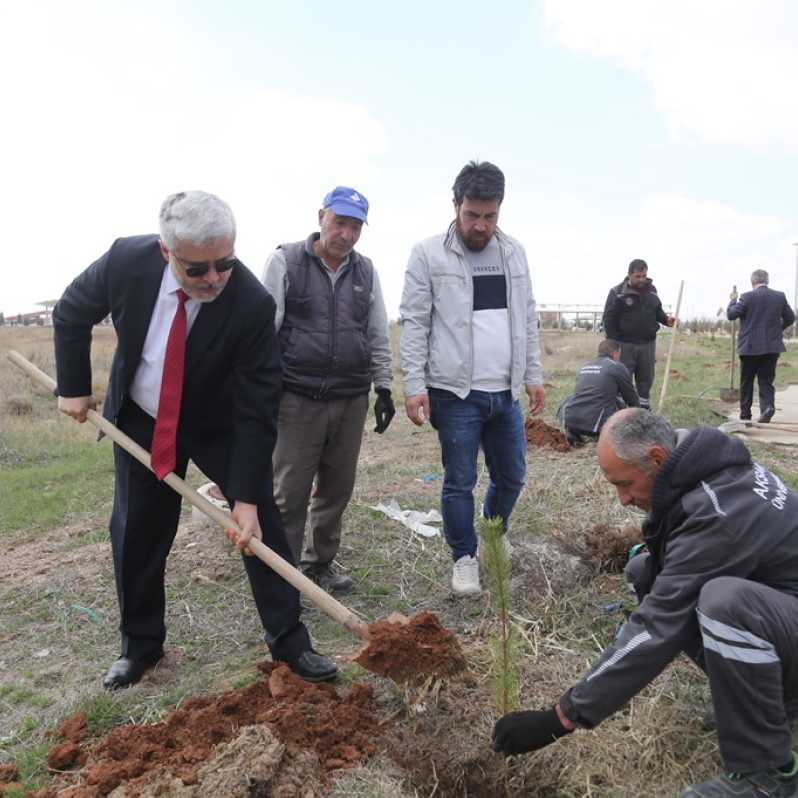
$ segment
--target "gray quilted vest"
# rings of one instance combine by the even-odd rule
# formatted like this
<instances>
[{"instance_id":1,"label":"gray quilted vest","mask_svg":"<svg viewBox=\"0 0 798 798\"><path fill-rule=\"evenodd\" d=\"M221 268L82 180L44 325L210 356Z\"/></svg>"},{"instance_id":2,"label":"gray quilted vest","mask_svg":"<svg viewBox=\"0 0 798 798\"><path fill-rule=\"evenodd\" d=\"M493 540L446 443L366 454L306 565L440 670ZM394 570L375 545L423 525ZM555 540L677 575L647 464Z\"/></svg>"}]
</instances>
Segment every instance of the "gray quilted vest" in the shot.
<instances>
[{"instance_id":1,"label":"gray quilted vest","mask_svg":"<svg viewBox=\"0 0 798 798\"><path fill-rule=\"evenodd\" d=\"M352 250L348 264L333 284L319 259L306 251L319 236L315 234L305 241L280 245L285 256L287 281L284 318L279 334L282 359L284 389L317 399L350 397L368 393L371 385L370 355L367 337L367 331L373 280L373 265L370 260Z\"/></svg>"}]
</instances>

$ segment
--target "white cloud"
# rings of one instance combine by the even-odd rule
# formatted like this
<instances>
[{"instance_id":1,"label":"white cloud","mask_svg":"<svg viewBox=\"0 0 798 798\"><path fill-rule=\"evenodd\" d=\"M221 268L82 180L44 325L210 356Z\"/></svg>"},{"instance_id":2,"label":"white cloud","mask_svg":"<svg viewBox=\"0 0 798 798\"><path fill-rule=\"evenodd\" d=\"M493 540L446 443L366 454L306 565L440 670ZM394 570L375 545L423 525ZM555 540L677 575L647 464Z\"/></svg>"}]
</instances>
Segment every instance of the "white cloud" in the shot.
<instances>
[{"instance_id":1,"label":"white cloud","mask_svg":"<svg viewBox=\"0 0 798 798\"><path fill-rule=\"evenodd\" d=\"M29 310L34 302L59 296L66 284L119 236L156 231L158 205L168 193L189 187L216 192L231 204L239 224L238 253L258 275L265 255L280 242L305 237L316 224L316 212L325 193L337 183L349 182L365 188L376 184L387 143L383 124L364 107L335 99L299 96L290 92L251 87L214 72L219 53L206 52L184 32L179 36L172 20L94 3L76 5L52 4L0 10L0 69L8 78L0 87L0 103L7 111L0 135L0 150L4 157L3 191L0 195L0 217L11 234L4 237L4 260L21 266L3 288L0 310L11 313Z\"/></svg>"},{"instance_id":2,"label":"white cloud","mask_svg":"<svg viewBox=\"0 0 798 798\"><path fill-rule=\"evenodd\" d=\"M643 197L637 210L626 212L600 207L593 198L575 197L518 197L503 212L503 225L526 245L538 302L603 304L611 286L621 281L632 258L645 258L664 304L675 306L681 279L685 281L681 318L714 316L720 305L725 307L732 285L748 291L750 273L756 268L765 268L771 275L771 287L784 291L792 304L795 269L794 224L787 218L742 213L727 205L670 194L656 194ZM572 222L562 211L570 206ZM535 208L531 216L523 209Z\"/></svg>"},{"instance_id":3,"label":"white cloud","mask_svg":"<svg viewBox=\"0 0 798 798\"><path fill-rule=\"evenodd\" d=\"M795 32L798 27L798 5L787 0L672 0L666 3L659 0L544 0L544 20L548 39L561 46L610 60L640 75L651 86L657 109L663 114L675 139L742 145L761 152L775 146L794 153L798 148L798 105L794 101L794 83L798 68L798 49L795 45Z\"/></svg>"}]
</instances>

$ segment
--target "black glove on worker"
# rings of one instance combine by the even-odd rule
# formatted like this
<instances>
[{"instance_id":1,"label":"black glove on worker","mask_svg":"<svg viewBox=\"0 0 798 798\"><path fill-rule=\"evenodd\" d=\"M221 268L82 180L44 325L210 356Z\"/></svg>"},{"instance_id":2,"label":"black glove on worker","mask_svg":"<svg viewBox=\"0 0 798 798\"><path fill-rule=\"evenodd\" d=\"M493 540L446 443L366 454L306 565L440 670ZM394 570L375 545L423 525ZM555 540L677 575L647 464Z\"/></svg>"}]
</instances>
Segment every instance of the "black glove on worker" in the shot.
<instances>
[{"instance_id":1,"label":"black glove on worker","mask_svg":"<svg viewBox=\"0 0 798 798\"><path fill-rule=\"evenodd\" d=\"M557 715L556 710L553 708L546 711L522 711L509 713L498 720L493 731L492 746L495 751L509 755L529 752L543 748L571 731L563 726Z\"/></svg>"},{"instance_id":2,"label":"black glove on worker","mask_svg":"<svg viewBox=\"0 0 798 798\"><path fill-rule=\"evenodd\" d=\"M386 430L395 414L395 406L391 396L391 391L386 388L376 388L377 397L374 406L376 424L374 431L381 434Z\"/></svg>"}]
</instances>

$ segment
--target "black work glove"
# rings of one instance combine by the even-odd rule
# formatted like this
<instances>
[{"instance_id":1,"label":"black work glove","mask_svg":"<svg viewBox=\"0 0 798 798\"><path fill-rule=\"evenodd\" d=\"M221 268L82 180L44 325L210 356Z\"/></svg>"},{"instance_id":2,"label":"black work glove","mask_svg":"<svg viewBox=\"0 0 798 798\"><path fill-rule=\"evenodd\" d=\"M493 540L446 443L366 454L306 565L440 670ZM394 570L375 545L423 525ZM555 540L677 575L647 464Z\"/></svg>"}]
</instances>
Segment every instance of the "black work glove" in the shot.
<instances>
[{"instance_id":1,"label":"black work glove","mask_svg":"<svg viewBox=\"0 0 798 798\"><path fill-rule=\"evenodd\" d=\"M395 406L391 396L391 389L383 388L376 389L377 397L375 401L374 408L376 423L374 431L381 434L386 430L395 414Z\"/></svg>"},{"instance_id":2,"label":"black work glove","mask_svg":"<svg viewBox=\"0 0 798 798\"><path fill-rule=\"evenodd\" d=\"M544 711L521 711L509 713L498 720L493 730L492 741L493 750L508 755L530 752L544 747L570 732L561 723L554 708Z\"/></svg>"}]
</instances>

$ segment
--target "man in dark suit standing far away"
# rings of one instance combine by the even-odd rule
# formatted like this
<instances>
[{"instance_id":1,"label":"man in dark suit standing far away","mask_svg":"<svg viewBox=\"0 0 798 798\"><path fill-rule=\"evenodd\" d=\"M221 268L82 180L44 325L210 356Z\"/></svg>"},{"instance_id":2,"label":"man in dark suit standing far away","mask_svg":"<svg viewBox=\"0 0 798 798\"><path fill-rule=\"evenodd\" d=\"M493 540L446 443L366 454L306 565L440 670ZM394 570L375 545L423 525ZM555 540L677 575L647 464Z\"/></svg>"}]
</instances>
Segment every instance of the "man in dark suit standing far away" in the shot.
<instances>
[{"instance_id":1,"label":"man in dark suit standing far away","mask_svg":"<svg viewBox=\"0 0 798 798\"><path fill-rule=\"evenodd\" d=\"M726 315L730 321L740 318L740 329L738 341L738 352L741 364L740 405L740 420L751 420L754 377L758 380L760 414L759 423L769 423L775 412L775 398L774 379L779 354L785 351L782 331L795 322L795 315L788 303L784 293L768 288L769 276L766 270L756 269L751 276L752 291L744 293L739 299L736 290L731 293Z\"/></svg>"},{"instance_id":2,"label":"man in dark suit standing far away","mask_svg":"<svg viewBox=\"0 0 798 798\"><path fill-rule=\"evenodd\" d=\"M59 410L83 423L92 404L90 350L92 326L111 314L118 340L102 415L151 453L152 472L115 444L115 494L110 526L120 618L121 654L104 675L105 688L116 689L134 684L163 656L165 601L164 576L166 560L179 524L180 496L161 480L171 471L183 478L190 458L225 494L242 535L227 534L244 554L251 536L260 538L290 563L292 557L273 496L271 462L281 388L279 351L274 329L274 301L248 269L234 256L235 222L230 206L214 195L192 190L168 196L160 209L160 234L122 238L71 283L53 311ZM244 562L272 658L285 661L294 672L311 682L335 678L334 662L312 650L307 630L301 622L298 592L257 558L246 555Z\"/></svg>"}]
</instances>

